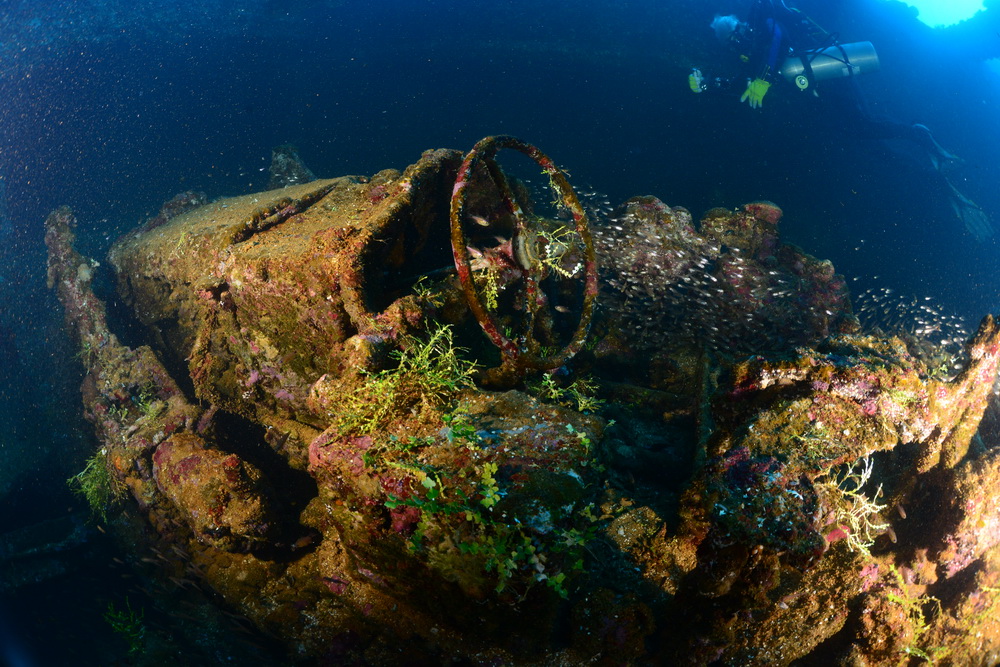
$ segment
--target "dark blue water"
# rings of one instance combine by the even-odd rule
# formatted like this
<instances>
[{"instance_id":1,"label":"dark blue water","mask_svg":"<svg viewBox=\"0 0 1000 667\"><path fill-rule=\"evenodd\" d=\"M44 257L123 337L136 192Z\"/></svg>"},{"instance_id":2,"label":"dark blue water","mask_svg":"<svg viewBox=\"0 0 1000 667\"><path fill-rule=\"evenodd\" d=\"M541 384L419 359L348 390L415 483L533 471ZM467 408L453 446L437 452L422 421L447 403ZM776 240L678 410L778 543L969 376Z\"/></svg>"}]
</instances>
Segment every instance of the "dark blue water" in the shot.
<instances>
[{"instance_id":1,"label":"dark blue water","mask_svg":"<svg viewBox=\"0 0 1000 667\"><path fill-rule=\"evenodd\" d=\"M80 468L91 444L79 417L78 376L54 299L45 287L41 222L52 208L69 203L81 220L80 249L101 258L112 241L181 190L196 189L217 197L265 189L271 147L292 141L317 175L367 174L408 165L428 148L469 148L482 136L507 132L536 144L571 172L574 183L606 193L613 202L648 193L695 212L767 198L785 209L782 237L833 264L860 286L881 285L926 297L971 321L999 309L1000 259L996 238L978 242L958 222L934 173L912 148L863 137L824 97L809 99L790 87L774 87L759 112L738 103L738 94L693 95L686 76L694 65L715 71L737 68L707 27L714 13L741 12L747 2L686 0L347 3L211 0L201 2L0 0L0 176L5 184L0 243L0 432L2 531L82 509L62 482ZM964 25L929 30L901 3L879 0L803 0L797 5L846 42L870 39L879 51L882 70L858 80L870 107L889 119L928 124L939 142L966 162L952 182L1000 225L1000 77L985 62L1000 55L1000 1ZM28 654L53 660L46 624L72 622L23 605L53 597L20 590L14 610ZM56 579L69 599L92 599L91 587ZM95 554L107 547L94 536Z\"/></svg>"}]
</instances>

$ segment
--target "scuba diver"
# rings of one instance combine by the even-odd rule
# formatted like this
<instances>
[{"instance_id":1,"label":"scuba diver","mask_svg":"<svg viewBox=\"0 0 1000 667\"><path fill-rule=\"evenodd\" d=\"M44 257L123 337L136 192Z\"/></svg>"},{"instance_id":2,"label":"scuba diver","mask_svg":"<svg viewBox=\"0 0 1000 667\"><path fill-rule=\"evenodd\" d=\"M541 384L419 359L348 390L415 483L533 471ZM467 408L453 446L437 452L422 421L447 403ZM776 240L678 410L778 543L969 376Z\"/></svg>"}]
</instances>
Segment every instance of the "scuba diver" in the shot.
<instances>
[{"instance_id":1,"label":"scuba diver","mask_svg":"<svg viewBox=\"0 0 1000 667\"><path fill-rule=\"evenodd\" d=\"M866 140L900 139L917 146L926 156L957 216L977 241L984 241L993 235L993 226L983 209L957 189L947 175L962 164L962 160L942 147L924 124L909 125L871 114L855 80L855 76L879 70L879 60L872 42L840 43L836 34L829 33L797 9L789 8L783 0L754 0L746 22L733 15L715 16L711 28L720 42L729 46L738 56L746 71L742 77L706 77L699 68L693 68L688 78L690 88L695 94L713 90L725 92L740 91L741 79L747 83L739 99L754 109L762 109L765 97L773 85L793 86L801 93L819 97L820 83L837 92L823 97L824 103L833 108L853 136Z\"/></svg>"}]
</instances>

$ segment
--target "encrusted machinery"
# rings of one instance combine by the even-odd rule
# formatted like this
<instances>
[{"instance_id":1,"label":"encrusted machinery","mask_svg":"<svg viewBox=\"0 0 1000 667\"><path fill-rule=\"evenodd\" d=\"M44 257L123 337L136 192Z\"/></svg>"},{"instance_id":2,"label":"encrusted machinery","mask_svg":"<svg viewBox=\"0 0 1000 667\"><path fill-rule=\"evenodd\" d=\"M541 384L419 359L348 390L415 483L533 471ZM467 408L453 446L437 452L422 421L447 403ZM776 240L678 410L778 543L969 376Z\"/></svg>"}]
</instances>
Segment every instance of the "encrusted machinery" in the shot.
<instances>
[{"instance_id":1,"label":"encrusted machinery","mask_svg":"<svg viewBox=\"0 0 1000 667\"><path fill-rule=\"evenodd\" d=\"M183 196L111 249L120 291L149 336L150 346L125 347L113 333L91 285L95 264L72 249L74 216L64 207L48 218L49 271L88 371L82 392L110 477L130 493L126 511L148 520L151 540L178 545L207 585L259 628L287 642L294 656L382 664L459 659L510 664L786 664L805 656L848 664L896 664L910 654L963 664L992 664L1000 652L1000 443L995 432L976 436L998 370L1000 329L989 316L969 342L957 376L937 377L897 339L859 333L844 283L830 265L778 241L781 210L769 202L711 211L696 225L688 212L647 196L631 200L595 228L560 170L537 149L508 136L481 141L470 154L431 150L405 171L316 181L214 202ZM539 165L557 201L547 212L495 160L505 147L526 154Z\"/></svg>"}]
</instances>

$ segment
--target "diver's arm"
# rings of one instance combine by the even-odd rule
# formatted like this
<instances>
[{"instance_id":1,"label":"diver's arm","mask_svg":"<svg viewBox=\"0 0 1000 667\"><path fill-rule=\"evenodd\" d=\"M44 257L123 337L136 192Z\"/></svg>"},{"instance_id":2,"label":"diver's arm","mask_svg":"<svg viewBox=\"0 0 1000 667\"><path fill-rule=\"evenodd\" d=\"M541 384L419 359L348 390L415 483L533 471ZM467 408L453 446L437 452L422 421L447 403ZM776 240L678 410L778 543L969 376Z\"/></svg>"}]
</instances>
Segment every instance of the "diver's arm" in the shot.
<instances>
[{"instance_id":1,"label":"diver's arm","mask_svg":"<svg viewBox=\"0 0 1000 667\"><path fill-rule=\"evenodd\" d=\"M773 82L773 75L778 71L778 60L781 55L781 49L784 38L784 32L781 24L773 19L768 19L767 23L771 34L771 38L767 53L767 58L763 65L758 71L757 79L762 79L769 82Z\"/></svg>"},{"instance_id":2,"label":"diver's arm","mask_svg":"<svg viewBox=\"0 0 1000 667\"><path fill-rule=\"evenodd\" d=\"M760 108L764 97L770 88L773 78L778 68L778 59L781 54L781 48L783 41L783 31L781 25L773 19L767 19L767 26L772 36L766 54L766 60L761 64L754 66L753 71L757 72L756 77L748 82L748 86L739 101L748 102L753 109Z\"/></svg>"}]
</instances>

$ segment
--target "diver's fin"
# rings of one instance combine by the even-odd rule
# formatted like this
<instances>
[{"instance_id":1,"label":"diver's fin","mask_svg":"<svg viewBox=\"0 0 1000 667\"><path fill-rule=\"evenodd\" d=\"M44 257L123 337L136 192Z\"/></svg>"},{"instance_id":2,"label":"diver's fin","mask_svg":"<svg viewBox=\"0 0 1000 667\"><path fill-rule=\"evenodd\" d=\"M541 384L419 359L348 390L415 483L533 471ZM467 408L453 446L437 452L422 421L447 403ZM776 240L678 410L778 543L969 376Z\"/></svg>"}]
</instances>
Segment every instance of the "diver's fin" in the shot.
<instances>
[{"instance_id":1,"label":"diver's fin","mask_svg":"<svg viewBox=\"0 0 1000 667\"><path fill-rule=\"evenodd\" d=\"M950 190L949 197L953 208L957 216L963 223L968 231L979 242L984 242L994 235L994 227L989 217L981 207L963 194L949 181L945 180Z\"/></svg>"},{"instance_id":2,"label":"diver's fin","mask_svg":"<svg viewBox=\"0 0 1000 667\"><path fill-rule=\"evenodd\" d=\"M931 153L929 157L934 169L942 174L948 174L960 168L965 165L965 160L953 154L945 152L944 154Z\"/></svg>"},{"instance_id":3,"label":"diver's fin","mask_svg":"<svg viewBox=\"0 0 1000 667\"><path fill-rule=\"evenodd\" d=\"M912 124L913 136L914 140L926 151L935 170L943 174L949 173L959 168L966 163L963 159L945 149L938 143L929 129L924 124Z\"/></svg>"}]
</instances>

